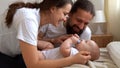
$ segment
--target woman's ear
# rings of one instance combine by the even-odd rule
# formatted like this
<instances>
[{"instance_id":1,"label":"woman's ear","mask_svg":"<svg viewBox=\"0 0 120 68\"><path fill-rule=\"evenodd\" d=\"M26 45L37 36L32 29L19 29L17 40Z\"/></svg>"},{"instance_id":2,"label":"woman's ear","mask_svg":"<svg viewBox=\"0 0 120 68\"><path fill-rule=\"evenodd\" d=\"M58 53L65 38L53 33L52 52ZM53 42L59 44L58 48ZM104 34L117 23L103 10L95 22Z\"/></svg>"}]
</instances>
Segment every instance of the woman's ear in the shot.
<instances>
[{"instance_id":1,"label":"woman's ear","mask_svg":"<svg viewBox=\"0 0 120 68\"><path fill-rule=\"evenodd\" d=\"M51 7L50 10L51 13L54 13L56 11L56 7Z\"/></svg>"}]
</instances>

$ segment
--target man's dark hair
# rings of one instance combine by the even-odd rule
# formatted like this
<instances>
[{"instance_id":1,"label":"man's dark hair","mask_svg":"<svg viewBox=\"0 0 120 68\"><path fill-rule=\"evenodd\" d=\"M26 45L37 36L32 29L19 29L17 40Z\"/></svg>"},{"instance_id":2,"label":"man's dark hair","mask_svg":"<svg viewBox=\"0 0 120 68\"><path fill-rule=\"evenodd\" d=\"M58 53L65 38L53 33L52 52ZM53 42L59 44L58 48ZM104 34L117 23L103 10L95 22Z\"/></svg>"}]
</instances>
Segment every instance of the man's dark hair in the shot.
<instances>
[{"instance_id":1,"label":"man's dark hair","mask_svg":"<svg viewBox=\"0 0 120 68\"><path fill-rule=\"evenodd\" d=\"M95 12L94 5L88 0L77 0L72 7L71 11L69 12L72 14L76 13L78 9L81 9L91 13L94 17L95 16Z\"/></svg>"}]
</instances>

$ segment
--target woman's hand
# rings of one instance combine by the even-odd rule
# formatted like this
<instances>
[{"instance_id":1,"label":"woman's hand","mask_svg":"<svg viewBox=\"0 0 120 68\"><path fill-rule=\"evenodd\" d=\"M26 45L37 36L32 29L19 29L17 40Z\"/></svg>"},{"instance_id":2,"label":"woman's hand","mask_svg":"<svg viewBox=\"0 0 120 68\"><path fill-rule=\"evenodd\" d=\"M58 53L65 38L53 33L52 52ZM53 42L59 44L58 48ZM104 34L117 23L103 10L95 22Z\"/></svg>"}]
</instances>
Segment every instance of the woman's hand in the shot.
<instances>
[{"instance_id":1,"label":"woman's hand","mask_svg":"<svg viewBox=\"0 0 120 68\"><path fill-rule=\"evenodd\" d=\"M86 64L88 61L89 60L91 59L90 52L86 51L82 51L78 53L74 56L73 55L74 59L73 61L75 62L73 63L82 64Z\"/></svg>"}]
</instances>

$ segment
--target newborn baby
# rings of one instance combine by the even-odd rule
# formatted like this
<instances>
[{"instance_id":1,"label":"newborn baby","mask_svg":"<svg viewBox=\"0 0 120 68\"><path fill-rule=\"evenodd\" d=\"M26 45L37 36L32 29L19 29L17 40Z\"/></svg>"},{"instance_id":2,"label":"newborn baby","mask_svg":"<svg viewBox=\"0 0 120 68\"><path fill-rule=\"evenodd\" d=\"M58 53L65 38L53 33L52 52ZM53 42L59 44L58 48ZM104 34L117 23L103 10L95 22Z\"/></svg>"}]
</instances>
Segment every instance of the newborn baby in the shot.
<instances>
[{"instance_id":1,"label":"newborn baby","mask_svg":"<svg viewBox=\"0 0 120 68\"><path fill-rule=\"evenodd\" d=\"M43 59L57 59L66 57L71 56L72 56L78 53L78 52L87 51L90 53L85 55L91 55L91 60L97 60L99 58L100 54L99 48L97 44L92 40L81 40L77 37L74 35L73 36L64 41L60 46L61 47L46 50L44 50L41 52L39 53L43 55ZM76 45L74 47L71 45Z\"/></svg>"}]
</instances>

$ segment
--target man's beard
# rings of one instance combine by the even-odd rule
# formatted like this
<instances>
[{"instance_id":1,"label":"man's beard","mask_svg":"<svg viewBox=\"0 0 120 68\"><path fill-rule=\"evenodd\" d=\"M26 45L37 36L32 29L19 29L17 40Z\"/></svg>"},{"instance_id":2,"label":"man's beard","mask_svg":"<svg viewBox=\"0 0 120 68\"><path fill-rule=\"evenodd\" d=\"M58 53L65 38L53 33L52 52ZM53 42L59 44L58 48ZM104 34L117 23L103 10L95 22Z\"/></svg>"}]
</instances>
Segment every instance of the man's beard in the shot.
<instances>
[{"instance_id":1,"label":"man's beard","mask_svg":"<svg viewBox=\"0 0 120 68\"><path fill-rule=\"evenodd\" d=\"M80 30L78 26L76 25L70 26L69 22L67 22L66 25L67 34L78 34L79 36L83 33L84 29ZM72 28L75 27L79 29L79 32L77 32Z\"/></svg>"}]
</instances>

